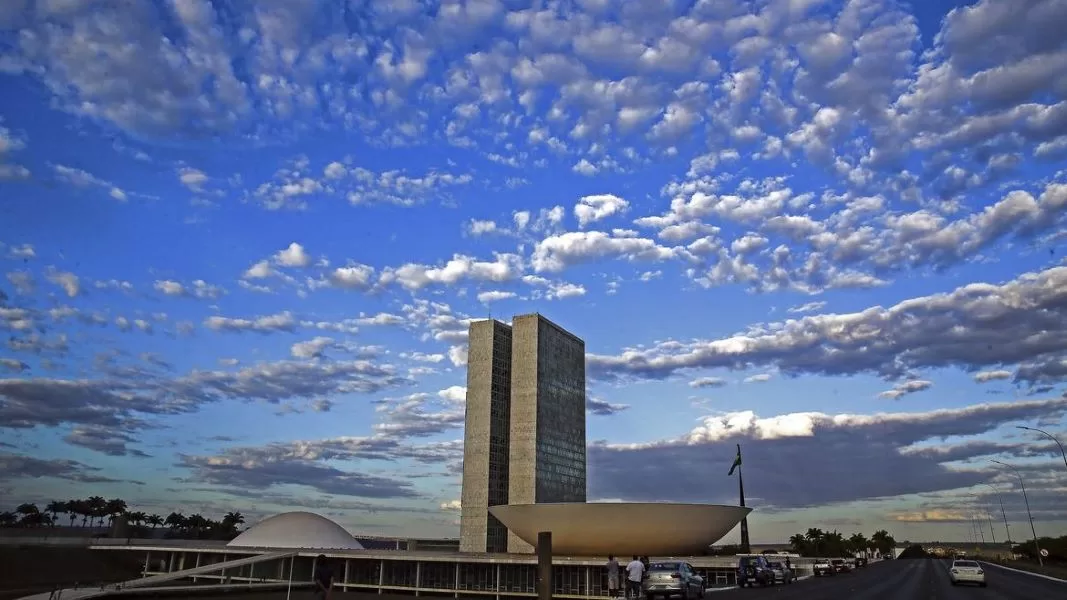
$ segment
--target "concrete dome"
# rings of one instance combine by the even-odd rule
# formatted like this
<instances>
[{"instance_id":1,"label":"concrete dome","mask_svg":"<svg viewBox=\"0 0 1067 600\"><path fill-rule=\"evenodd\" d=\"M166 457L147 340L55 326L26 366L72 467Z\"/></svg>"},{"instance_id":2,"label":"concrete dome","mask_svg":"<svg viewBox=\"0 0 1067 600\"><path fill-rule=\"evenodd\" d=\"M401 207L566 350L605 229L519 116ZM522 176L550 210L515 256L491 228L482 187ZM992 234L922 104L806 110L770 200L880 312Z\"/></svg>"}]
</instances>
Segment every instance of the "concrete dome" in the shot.
<instances>
[{"instance_id":1,"label":"concrete dome","mask_svg":"<svg viewBox=\"0 0 1067 600\"><path fill-rule=\"evenodd\" d=\"M227 547L266 548L350 549L363 549L362 545L342 527L328 518L310 512L294 511L271 516L255 524L228 543Z\"/></svg>"}]
</instances>

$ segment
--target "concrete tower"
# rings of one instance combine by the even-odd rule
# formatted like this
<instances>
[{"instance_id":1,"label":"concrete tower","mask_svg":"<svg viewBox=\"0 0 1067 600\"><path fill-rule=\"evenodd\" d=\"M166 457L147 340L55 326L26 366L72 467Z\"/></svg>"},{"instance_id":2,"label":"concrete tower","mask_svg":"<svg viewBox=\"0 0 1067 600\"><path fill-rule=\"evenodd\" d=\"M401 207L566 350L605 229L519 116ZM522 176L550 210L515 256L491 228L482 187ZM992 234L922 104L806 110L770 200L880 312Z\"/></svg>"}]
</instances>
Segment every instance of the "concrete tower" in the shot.
<instances>
[{"instance_id":1,"label":"concrete tower","mask_svg":"<svg viewBox=\"0 0 1067 600\"><path fill-rule=\"evenodd\" d=\"M586 502L585 342L536 313L514 317L511 327L493 320L474 322L470 328L461 525L461 552L533 552L533 548L512 534L488 513L488 506L513 503Z\"/></svg>"},{"instance_id":2,"label":"concrete tower","mask_svg":"<svg viewBox=\"0 0 1067 600\"><path fill-rule=\"evenodd\" d=\"M461 501L460 552L505 552L507 548L507 529L488 512L488 507L508 503L509 459L509 436L512 354L512 328L505 324L494 320L472 322L469 329L469 340Z\"/></svg>"}]
</instances>

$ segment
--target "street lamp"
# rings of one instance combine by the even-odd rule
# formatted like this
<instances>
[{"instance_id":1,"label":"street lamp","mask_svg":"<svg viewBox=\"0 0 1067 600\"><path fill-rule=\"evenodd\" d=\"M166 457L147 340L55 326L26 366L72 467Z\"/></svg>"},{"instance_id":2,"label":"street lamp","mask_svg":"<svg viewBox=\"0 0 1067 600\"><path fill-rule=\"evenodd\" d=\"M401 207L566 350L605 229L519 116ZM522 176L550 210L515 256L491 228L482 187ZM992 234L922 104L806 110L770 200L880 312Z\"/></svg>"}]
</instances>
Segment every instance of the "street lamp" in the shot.
<instances>
[{"instance_id":1,"label":"street lamp","mask_svg":"<svg viewBox=\"0 0 1067 600\"><path fill-rule=\"evenodd\" d=\"M995 534L992 522L991 513L987 508L981 511L985 516L990 528L991 534L992 543L996 545ZM981 527L983 532L983 540L984 538L984 526L981 522L981 513L978 517L979 523L979 527ZM980 502L981 502L981 498L976 494L974 494L974 498Z\"/></svg>"},{"instance_id":2,"label":"street lamp","mask_svg":"<svg viewBox=\"0 0 1067 600\"><path fill-rule=\"evenodd\" d=\"M1004 507L1002 496L1000 494L998 489L991 484L987 483L983 483L992 490L993 490L997 497L1001 508L1002 516L1006 532L1007 541L1010 554L1011 548L1011 539L1010 530Z\"/></svg>"},{"instance_id":3,"label":"street lamp","mask_svg":"<svg viewBox=\"0 0 1067 600\"><path fill-rule=\"evenodd\" d=\"M1010 468L1016 475L1019 480L1023 495L1034 540L1034 544L1037 551L1037 557L1040 565L1043 566L1043 560L1032 515L1030 509L1023 479L1017 468L1011 465L994 459L990 459L991 462Z\"/></svg>"},{"instance_id":4,"label":"street lamp","mask_svg":"<svg viewBox=\"0 0 1067 600\"><path fill-rule=\"evenodd\" d=\"M1018 428L1039 433L1047 437L1055 442L1059 448L1064 461L1065 466L1067 466L1067 452L1065 452L1064 447L1056 437L1049 433L1043 430L1025 426L1015 426Z\"/></svg>"}]
</instances>

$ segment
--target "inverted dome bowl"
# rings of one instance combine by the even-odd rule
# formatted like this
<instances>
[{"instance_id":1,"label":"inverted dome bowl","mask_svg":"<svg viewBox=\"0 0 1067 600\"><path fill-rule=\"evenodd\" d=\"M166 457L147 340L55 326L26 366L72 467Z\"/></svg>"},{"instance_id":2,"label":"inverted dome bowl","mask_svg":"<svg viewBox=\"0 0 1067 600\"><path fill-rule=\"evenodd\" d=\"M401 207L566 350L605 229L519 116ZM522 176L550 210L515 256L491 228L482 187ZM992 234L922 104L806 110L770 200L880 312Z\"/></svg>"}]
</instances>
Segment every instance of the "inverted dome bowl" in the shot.
<instances>
[{"instance_id":1,"label":"inverted dome bowl","mask_svg":"<svg viewBox=\"0 0 1067 600\"><path fill-rule=\"evenodd\" d=\"M711 545L717 542L738 524L753 509L746 507L723 505L665 503L538 503L493 506L488 510L511 531L527 543L536 546L538 532L547 531L552 533L553 554L567 556L605 556L609 555L690 556L699 555Z\"/></svg>"}]
</instances>

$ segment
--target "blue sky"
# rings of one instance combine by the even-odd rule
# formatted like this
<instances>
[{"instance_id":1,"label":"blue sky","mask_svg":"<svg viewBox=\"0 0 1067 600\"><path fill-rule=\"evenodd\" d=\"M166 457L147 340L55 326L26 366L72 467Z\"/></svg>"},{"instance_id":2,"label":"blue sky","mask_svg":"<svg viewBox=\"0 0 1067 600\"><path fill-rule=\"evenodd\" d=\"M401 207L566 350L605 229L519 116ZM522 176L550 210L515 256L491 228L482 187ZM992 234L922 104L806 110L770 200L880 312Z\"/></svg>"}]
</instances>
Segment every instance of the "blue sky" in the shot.
<instances>
[{"instance_id":1,"label":"blue sky","mask_svg":"<svg viewBox=\"0 0 1067 600\"><path fill-rule=\"evenodd\" d=\"M539 311L587 340L591 499L734 502L736 481L726 477L736 443L743 443L754 541L776 542L812 525L867 533L883 527L901 539L967 537L970 515L990 510L995 497L983 481L1002 488L1015 528L1025 522L1015 481L986 460L997 457L1021 465L1041 533L1067 533L1058 450L1014 428L1026 424L1064 435L1067 295L1064 237L1067 196L1067 54L1060 36L1067 14L1056 1L903 4L889 0L469 2L271 3L180 1L117 6L75 1L6 3L0 9L0 267L0 328L0 487L4 497L41 502L89 495L120 496L144 511L265 514L301 507L319 510L359 533L456 536L467 326L471 320Z\"/></svg>"}]
</instances>

